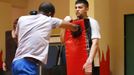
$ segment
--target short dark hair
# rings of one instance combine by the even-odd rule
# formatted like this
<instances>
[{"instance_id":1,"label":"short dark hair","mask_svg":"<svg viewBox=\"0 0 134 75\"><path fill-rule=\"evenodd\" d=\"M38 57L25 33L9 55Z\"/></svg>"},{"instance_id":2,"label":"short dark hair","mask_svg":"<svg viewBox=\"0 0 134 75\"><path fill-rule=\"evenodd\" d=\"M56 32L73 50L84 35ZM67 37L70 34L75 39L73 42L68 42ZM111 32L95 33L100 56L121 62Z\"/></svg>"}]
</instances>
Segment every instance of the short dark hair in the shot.
<instances>
[{"instance_id":1,"label":"short dark hair","mask_svg":"<svg viewBox=\"0 0 134 75\"><path fill-rule=\"evenodd\" d=\"M38 12L50 13L50 11L53 15L55 12L55 8L53 4L49 2L45 2L41 3L38 10L40 11Z\"/></svg>"},{"instance_id":2,"label":"short dark hair","mask_svg":"<svg viewBox=\"0 0 134 75\"><path fill-rule=\"evenodd\" d=\"M75 5L81 3L82 3L87 7L89 7L89 4L87 0L76 0Z\"/></svg>"}]
</instances>

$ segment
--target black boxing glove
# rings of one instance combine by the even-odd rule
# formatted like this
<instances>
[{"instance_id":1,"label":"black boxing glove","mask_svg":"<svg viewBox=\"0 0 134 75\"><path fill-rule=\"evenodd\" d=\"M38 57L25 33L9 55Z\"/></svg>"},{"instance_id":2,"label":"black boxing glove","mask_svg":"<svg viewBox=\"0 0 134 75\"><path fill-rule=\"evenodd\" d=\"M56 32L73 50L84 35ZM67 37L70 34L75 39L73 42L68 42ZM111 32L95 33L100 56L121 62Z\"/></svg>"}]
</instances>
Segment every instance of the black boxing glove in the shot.
<instances>
[{"instance_id":1,"label":"black boxing glove","mask_svg":"<svg viewBox=\"0 0 134 75\"><path fill-rule=\"evenodd\" d=\"M72 36L75 38L81 36L82 32L81 26L79 25L77 25L78 29L77 31L71 31Z\"/></svg>"},{"instance_id":2,"label":"black boxing glove","mask_svg":"<svg viewBox=\"0 0 134 75\"><path fill-rule=\"evenodd\" d=\"M37 15L38 13L38 11L33 10L28 13L31 15Z\"/></svg>"}]
</instances>

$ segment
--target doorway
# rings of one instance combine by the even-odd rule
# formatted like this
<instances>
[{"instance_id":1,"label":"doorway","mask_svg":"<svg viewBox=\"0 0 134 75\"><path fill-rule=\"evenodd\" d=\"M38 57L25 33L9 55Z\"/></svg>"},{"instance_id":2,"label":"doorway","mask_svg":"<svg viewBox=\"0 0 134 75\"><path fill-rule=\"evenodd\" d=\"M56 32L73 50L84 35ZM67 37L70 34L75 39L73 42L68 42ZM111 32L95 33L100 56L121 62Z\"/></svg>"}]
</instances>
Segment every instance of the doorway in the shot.
<instances>
[{"instance_id":1,"label":"doorway","mask_svg":"<svg viewBox=\"0 0 134 75\"><path fill-rule=\"evenodd\" d=\"M124 18L124 25L125 23L124 28L124 32L125 30L124 35L125 39L124 37L125 44L124 42L125 46L124 45L125 49L124 53L125 55L124 54L125 58L125 75L134 75L134 14L128 14L130 15L125 15Z\"/></svg>"}]
</instances>

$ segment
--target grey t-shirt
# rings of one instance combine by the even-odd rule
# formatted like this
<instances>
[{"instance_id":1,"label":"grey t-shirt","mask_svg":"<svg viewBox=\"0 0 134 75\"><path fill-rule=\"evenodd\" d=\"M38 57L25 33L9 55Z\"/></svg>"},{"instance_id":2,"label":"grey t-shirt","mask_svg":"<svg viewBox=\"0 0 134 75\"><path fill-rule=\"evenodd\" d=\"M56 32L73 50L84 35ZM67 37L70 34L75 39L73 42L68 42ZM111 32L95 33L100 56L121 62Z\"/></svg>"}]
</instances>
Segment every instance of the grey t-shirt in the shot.
<instances>
[{"instance_id":1,"label":"grey t-shirt","mask_svg":"<svg viewBox=\"0 0 134 75\"><path fill-rule=\"evenodd\" d=\"M44 15L40 14L36 14L38 15L29 15L20 17L18 21L16 32L17 35L18 33L18 48L17 48L15 56L14 61L21 58L27 57L31 57L36 59L44 63L45 64L47 60L48 49L49 45L49 40L50 34L52 29L57 27L61 24L62 20L57 18L48 17Z\"/></svg>"}]
</instances>

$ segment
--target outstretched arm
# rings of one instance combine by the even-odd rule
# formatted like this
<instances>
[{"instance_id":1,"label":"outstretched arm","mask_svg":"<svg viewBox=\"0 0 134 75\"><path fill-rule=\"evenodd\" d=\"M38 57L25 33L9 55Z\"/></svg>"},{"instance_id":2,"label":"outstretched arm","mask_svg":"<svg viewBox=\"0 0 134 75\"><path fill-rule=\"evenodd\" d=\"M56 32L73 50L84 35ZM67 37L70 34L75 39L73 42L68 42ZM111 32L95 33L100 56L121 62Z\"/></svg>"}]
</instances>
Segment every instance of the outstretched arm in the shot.
<instances>
[{"instance_id":1,"label":"outstretched arm","mask_svg":"<svg viewBox=\"0 0 134 75\"><path fill-rule=\"evenodd\" d=\"M64 21L62 21L61 25L58 27L63 28L70 29L72 31L77 31L78 29L78 25Z\"/></svg>"}]
</instances>

